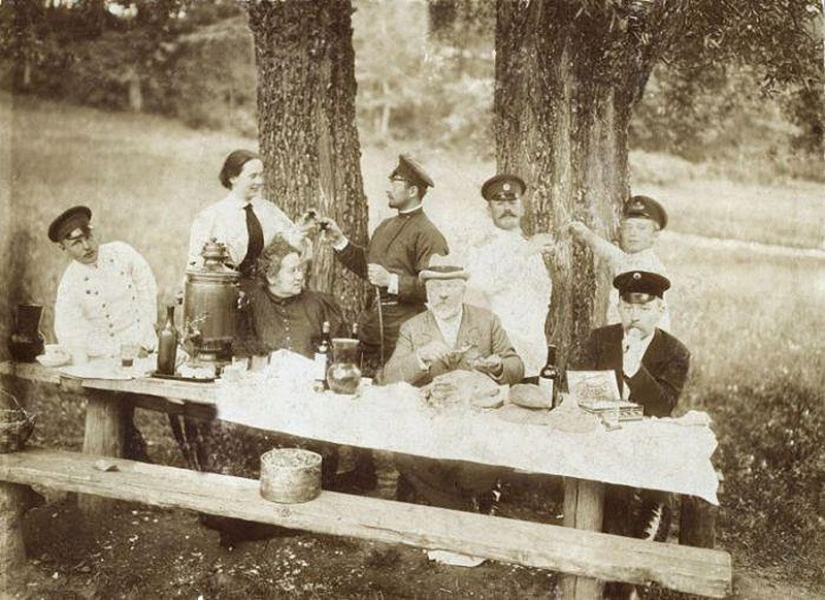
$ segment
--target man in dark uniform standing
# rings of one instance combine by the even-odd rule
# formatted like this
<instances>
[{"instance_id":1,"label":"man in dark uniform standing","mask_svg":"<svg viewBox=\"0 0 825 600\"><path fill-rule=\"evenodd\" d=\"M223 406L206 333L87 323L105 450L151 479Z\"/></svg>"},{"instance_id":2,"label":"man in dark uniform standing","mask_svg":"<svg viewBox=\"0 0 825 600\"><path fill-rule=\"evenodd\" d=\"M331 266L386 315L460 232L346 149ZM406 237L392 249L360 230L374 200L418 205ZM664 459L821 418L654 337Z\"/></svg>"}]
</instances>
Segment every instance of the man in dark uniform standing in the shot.
<instances>
[{"instance_id":1,"label":"man in dark uniform standing","mask_svg":"<svg viewBox=\"0 0 825 600\"><path fill-rule=\"evenodd\" d=\"M413 316L425 310L426 291L418 276L428 265L432 254L447 255L449 251L445 238L423 211L422 200L429 187L435 187L432 179L416 161L405 155L400 155L398 164L389 177L390 185L387 191L390 207L398 211L397 215L381 222L374 232L366 249L351 243L332 219L322 220L337 257L346 267L379 289L380 303L373 296L371 303L359 318L359 337L363 348L366 371L378 370L393 353L401 324Z\"/></svg>"},{"instance_id":2,"label":"man in dark uniform standing","mask_svg":"<svg viewBox=\"0 0 825 600\"><path fill-rule=\"evenodd\" d=\"M378 292L372 296L370 303L359 317L359 334L363 355L363 375L380 377L380 370L393 353L402 323L425 310L426 288L417 275L428 266L432 254L447 255L449 251L445 238L423 211L422 201L427 191L434 183L421 165L408 156L401 154L396 167L389 176L390 183L387 192L390 207L397 210L398 214L381 222L375 230L366 249L351 243L334 220L322 219L321 224L331 242L337 258L350 270L371 283ZM358 451L355 457L354 486L363 489L375 489L376 475L372 454L368 451Z\"/></svg>"}]
</instances>

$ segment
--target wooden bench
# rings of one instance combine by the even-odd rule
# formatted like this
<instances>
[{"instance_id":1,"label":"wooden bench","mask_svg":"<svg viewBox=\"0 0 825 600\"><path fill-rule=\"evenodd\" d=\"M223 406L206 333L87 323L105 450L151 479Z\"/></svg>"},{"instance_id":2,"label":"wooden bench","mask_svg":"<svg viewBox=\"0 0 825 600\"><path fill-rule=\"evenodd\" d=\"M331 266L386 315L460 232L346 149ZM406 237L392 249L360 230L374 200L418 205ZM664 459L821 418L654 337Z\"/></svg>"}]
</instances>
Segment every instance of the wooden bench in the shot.
<instances>
[{"instance_id":1,"label":"wooden bench","mask_svg":"<svg viewBox=\"0 0 825 600\"><path fill-rule=\"evenodd\" d=\"M178 508L316 532L472 554L494 560L547 569L582 577L642 584L653 582L681 592L723 598L731 592L732 572L730 555L723 551L637 540L595 532L325 491L317 499L303 504L278 505L259 496L259 481L106 457L106 462L116 466L116 471L103 471L94 467L100 456L70 452L38 449L0 456L0 573L11 573L26 559L20 524L32 485L161 507Z\"/></svg>"}]
</instances>

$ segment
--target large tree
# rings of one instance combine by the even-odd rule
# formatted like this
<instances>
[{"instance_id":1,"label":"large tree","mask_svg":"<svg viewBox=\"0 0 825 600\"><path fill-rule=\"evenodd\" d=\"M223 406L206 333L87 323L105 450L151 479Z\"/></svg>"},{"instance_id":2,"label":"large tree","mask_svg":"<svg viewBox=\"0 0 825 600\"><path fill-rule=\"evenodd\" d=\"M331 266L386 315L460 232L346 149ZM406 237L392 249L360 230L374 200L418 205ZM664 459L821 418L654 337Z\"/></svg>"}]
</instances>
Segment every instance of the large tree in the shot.
<instances>
[{"instance_id":1,"label":"large tree","mask_svg":"<svg viewBox=\"0 0 825 600\"><path fill-rule=\"evenodd\" d=\"M293 217L312 207L335 219L354 242L361 244L366 242L368 212L360 168L360 147L355 118L356 87L351 22L352 6L349 0L286 1L251 1L247 3L250 27L254 35L258 75L259 142L264 159L268 196ZM363 304L365 288L362 282L336 265L329 248L318 245L316 250L312 276L313 288L334 292L350 316Z\"/></svg>"},{"instance_id":2,"label":"large tree","mask_svg":"<svg viewBox=\"0 0 825 600\"><path fill-rule=\"evenodd\" d=\"M609 239L613 236L618 210L629 194L628 163L628 130L632 109L641 96L655 63L666 59L686 69L702 70L731 60L763 67L767 82L781 84L811 76L812 55L819 4L813 0L773 0L764 4L721 0L498 0L496 28L496 80L494 119L498 168L524 174L531 189L528 229L560 233L562 244L551 265L554 287L549 324L550 336L566 353L576 351L591 327L602 324L610 280L604 264L594 262L590 252L563 234L564 225L572 219L582 220ZM821 92L822 69L817 72Z\"/></svg>"}]
</instances>

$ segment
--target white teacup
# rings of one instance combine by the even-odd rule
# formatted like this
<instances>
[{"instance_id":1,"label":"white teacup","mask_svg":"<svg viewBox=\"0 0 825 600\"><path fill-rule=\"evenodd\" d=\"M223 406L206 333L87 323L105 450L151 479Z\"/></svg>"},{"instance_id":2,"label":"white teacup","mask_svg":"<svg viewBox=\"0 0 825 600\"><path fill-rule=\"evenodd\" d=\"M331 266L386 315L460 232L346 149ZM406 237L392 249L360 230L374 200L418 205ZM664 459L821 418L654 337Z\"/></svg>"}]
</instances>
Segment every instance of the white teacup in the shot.
<instances>
[{"instance_id":1,"label":"white teacup","mask_svg":"<svg viewBox=\"0 0 825 600\"><path fill-rule=\"evenodd\" d=\"M44 348L44 355L51 357L55 357L70 356L68 350L58 344L47 344Z\"/></svg>"}]
</instances>

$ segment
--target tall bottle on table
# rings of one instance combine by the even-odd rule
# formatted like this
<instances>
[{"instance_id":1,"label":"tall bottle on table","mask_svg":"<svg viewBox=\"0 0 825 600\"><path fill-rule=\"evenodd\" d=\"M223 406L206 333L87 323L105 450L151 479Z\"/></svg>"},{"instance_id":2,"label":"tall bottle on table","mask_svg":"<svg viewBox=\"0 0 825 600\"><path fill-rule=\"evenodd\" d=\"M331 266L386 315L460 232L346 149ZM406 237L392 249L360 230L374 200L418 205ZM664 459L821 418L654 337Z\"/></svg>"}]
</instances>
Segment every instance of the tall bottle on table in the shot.
<instances>
[{"instance_id":1,"label":"tall bottle on table","mask_svg":"<svg viewBox=\"0 0 825 600\"><path fill-rule=\"evenodd\" d=\"M174 322L174 304L167 304L167 316L163 327L159 333L158 353L157 364L157 373L165 375L174 375L176 367L176 360L178 340L178 334Z\"/></svg>"},{"instance_id":2,"label":"tall bottle on table","mask_svg":"<svg viewBox=\"0 0 825 600\"><path fill-rule=\"evenodd\" d=\"M552 400L552 405L554 408L558 405L560 401L559 397L561 377L560 371L557 365L557 351L556 346L552 344L548 344L547 359L546 363L542 368L539 374L539 379L538 383L540 388L545 391Z\"/></svg>"},{"instance_id":3,"label":"tall bottle on table","mask_svg":"<svg viewBox=\"0 0 825 600\"><path fill-rule=\"evenodd\" d=\"M316 384L324 390L329 389L327 378L327 372L331 362L331 329L330 322L324 321L322 324L322 334L314 354L314 364Z\"/></svg>"}]
</instances>

